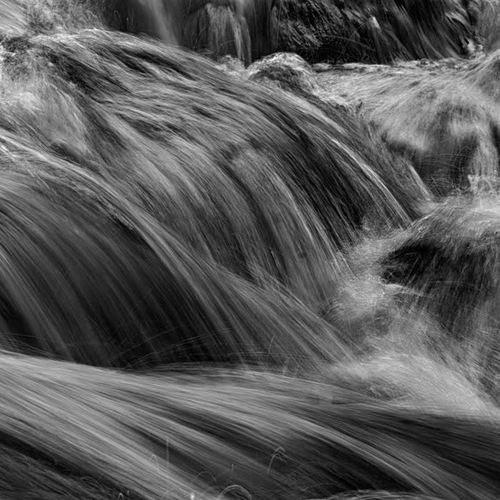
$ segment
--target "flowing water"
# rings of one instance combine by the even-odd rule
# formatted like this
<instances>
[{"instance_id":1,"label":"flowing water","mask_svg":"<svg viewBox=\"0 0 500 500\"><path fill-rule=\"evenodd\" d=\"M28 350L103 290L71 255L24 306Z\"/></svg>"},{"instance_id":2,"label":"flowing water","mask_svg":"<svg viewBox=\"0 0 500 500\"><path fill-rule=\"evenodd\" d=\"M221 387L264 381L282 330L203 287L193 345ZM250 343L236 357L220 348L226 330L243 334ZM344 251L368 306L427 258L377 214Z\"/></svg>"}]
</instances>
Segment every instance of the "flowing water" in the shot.
<instances>
[{"instance_id":1,"label":"flowing water","mask_svg":"<svg viewBox=\"0 0 500 500\"><path fill-rule=\"evenodd\" d=\"M312 86L264 84L220 71L211 60L178 46L186 45L213 56L228 52L248 62L271 49L276 5L273 1L63 2L44 0L37 2L0 2L7 15L0 24L0 499L195 500L215 499L340 500L497 500L500 496L500 348L500 212L498 201L497 53L460 69L460 82L440 72L421 89L415 72L377 81L368 70L344 85L345 106L326 99ZM275 57L278 79L295 75L297 57ZM304 62L306 78L316 78ZM468 89L457 97L449 89Z\"/></svg>"}]
</instances>

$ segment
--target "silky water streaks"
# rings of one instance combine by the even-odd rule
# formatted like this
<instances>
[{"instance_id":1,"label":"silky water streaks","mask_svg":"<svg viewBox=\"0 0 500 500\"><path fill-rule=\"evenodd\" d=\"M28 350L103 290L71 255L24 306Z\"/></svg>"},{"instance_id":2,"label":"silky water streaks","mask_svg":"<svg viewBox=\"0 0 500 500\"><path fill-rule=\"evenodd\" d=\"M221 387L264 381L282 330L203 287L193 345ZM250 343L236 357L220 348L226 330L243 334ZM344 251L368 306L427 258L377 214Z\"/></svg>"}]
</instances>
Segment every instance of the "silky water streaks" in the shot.
<instances>
[{"instance_id":1,"label":"silky water streaks","mask_svg":"<svg viewBox=\"0 0 500 500\"><path fill-rule=\"evenodd\" d=\"M445 350L447 309L421 301L406 305L404 298L427 292L416 277L401 280L394 268L412 267L402 256L405 242L420 238L439 246L451 244L425 228L435 220L453 220L453 209L431 212L434 201L410 163L389 150L351 110L221 73L208 59L174 46L125 34L65 25L53 30L6 34L1 38L0 121L0 498L156 499L295 499L332 498L495 499L500 496L498 411L491 368L479 379L460 362L482 363ZM477 255L478 266L487 261L484 272L496 273L496 244L494 221L481 232L464 230L456 235L461 240L488 237L488 244ZM405 342L418 328L399 331L400 343L392 333L401 316L431 324L440 342ZM376 317L386 314L387 331L367 324L360 338L345 302ZM478 306L495 295L496 280L478 277L492 286L485 294L462 295L460 286L452 297L470 296ZM474 212L464 216L468 228L483 220ZM453 256L442 250L444 265L454 266ZM375 283L372 300L367 300L368 283ZM362 293L348 293L354 281ZM453 247L467 255L467 245Z\"/></svg>"}]
</instances>

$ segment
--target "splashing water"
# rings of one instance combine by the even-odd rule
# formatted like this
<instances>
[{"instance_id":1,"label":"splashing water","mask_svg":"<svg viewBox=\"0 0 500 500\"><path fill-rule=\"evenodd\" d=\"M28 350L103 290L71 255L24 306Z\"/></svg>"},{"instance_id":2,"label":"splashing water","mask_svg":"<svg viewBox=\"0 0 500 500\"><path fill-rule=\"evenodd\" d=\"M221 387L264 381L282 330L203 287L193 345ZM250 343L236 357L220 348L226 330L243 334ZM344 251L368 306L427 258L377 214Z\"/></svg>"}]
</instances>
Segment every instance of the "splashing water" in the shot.
<instances>
[{"instance_id":1,"label":"splashing water","mask_svg":"<svg viewBox=\"0 0 500 500\"><path fill-rule=\"evenodd\" d=\"M0 84L0 498L73 498L99 500L210 499L302 500L317 499L497 500L500 496L499 344L500 305L500 212L496 199L482 205L444 205L427 215L429 193L409 161L390 153L385 143L349 109L330 106L304 91L299 95L227 76L206 58L156 41L100 29L78 30L78 23L1 38L2 62ZM104 11L117 26L182 45L187 15L207 29L203 51L231 50L245 59L258 53L264 25L255 22L260 8L268 12L275 3L243 1L107 2ZM391 231L374 237L378 223Z\"/></svg>"}]
</instances>

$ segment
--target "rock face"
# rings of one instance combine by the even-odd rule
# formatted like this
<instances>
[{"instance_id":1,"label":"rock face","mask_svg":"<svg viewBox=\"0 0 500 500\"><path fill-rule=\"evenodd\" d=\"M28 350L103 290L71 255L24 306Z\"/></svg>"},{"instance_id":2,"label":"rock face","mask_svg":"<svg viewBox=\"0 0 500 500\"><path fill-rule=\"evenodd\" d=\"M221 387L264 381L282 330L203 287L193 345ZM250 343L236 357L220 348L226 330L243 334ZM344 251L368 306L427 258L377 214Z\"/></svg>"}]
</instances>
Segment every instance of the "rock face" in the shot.
<instances>
[{"instance_id":1,"label":"rock face","mask_svg":"<svg viewBox=\"0 0 500 500\"><path fill-rule=\"evenodd\" d=\"M305 98L317 105L326 109L330 107L351 111L350 104L333 92L321 94L321 86L318 84L316 72L308 62L298 55L294 53L279 52L268 56L260 60L255 62L247 68L245 75L250 81L254 81L264 85L287 91Z\"/></svg>"},{"instance_id":2,"label":"rock face","mask_svg":"<svg viewBox=\"0 0 500 500\"><path fill-rule=\"evenodd\" d=\"M500 317L498 306L500 295L500 212L497 197L468 204L463 200L453 200L439 207L426 217L417 222L396 242L394 247L382 260L382 276L387 282L413 288L418 294L418 302L435 316L446 332L459 339L470 338L493 327L498 328Z\"/></svg>"},{"instance_id":3,"label":"rock face","mask_svg":"<svg viewBox=\"0 0 500 500\"><path fill-rule=\"evenodd\" d=\"M294 53L279 52L265 57L262 59L251 64L247 69L247 76L249 80L274 85L285 90L289 90L296 93L315 93L318 89L318 85L316 80L316 76L311 67L303 58Z\"/></svg>"},{"instance_id":4,"label":"rock face","mask_svg":"<svg viewBox=\"0 0 500 500\"><path fill-rule=\"evenodd\" d=\"M342 0L324 0L310 1L280 0L279 4L278 31L278 50L295 51L311 62L328 61L338 62L359 61L374 63L387 62L400 58L406 59L455 57L467 55L470 45L474 43L478 22L479 0L466 1L458 0L387 0L380 2L361 0L355 2Z\"/></svg>"},{"instance_id":5,"label":"rock face","mask_svg":"<svg viewBox=\"0 0 500 500\"><path fill-rule=\"evenodd\" d=\"M359 61L375 63L392 61L399 57L406 59L466 56L474 42L475 29L479 23L489 39L494 28L493 14L479 18L477 6L479 0L468 2L460 0L387 0L383 2L331 0L161 0L4 0L6 20L0 20L0 26L19 22L19 16L9 14L25 4L36 7L35 26L40 21L48 29L52 20L59 24L75 26L73 11L90 10L109 28L153 37L211 55L215 59L228 54L239 58L247 64L275 51L296 52L310 62L338 62Z\"/></svg>"}]
</instances>

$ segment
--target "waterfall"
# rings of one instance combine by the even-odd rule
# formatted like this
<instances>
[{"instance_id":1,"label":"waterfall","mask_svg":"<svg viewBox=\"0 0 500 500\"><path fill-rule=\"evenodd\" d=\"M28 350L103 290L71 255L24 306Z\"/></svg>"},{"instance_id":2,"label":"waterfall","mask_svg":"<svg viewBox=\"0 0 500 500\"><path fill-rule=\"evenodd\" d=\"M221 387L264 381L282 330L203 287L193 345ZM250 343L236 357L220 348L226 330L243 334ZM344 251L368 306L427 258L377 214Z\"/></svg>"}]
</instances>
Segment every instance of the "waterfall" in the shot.
<instances>
[{"instance_id":1,"label":"waterfall","mask_svg":"<svg viewBox=\"0 0 500 500\"><path fill-rule=\"evenodd\" d=\"M248 63L273 51L276 45L274 41L276 10L276 0L185 0L110 0L104 4L104 14L106 22L111 28L138 34L143 34L160 39L166 43L180 45L193 50L199 51L216 58L229 54Z\"/></svg>"}]
</instances>

